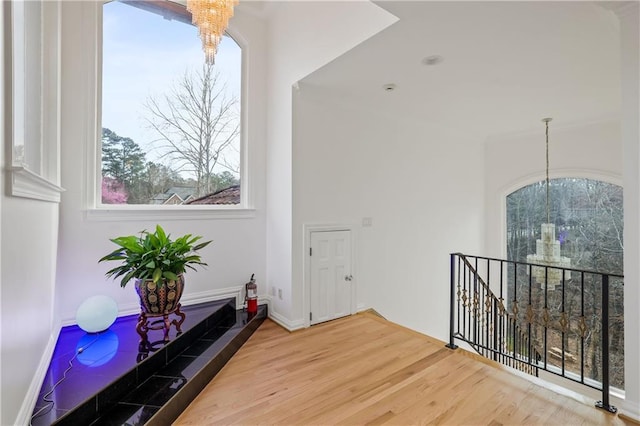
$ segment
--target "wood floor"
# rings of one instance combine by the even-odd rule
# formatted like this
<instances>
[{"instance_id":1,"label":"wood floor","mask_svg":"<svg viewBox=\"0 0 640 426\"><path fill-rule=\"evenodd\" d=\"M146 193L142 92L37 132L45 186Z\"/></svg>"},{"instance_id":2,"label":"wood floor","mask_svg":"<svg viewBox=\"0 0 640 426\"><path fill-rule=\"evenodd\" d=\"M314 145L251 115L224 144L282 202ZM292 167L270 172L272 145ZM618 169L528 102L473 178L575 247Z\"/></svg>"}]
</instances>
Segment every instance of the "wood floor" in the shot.
<instances>
[{"instance_id":1,"label":"wood floor","mask_svg":"<svg viewBox=\"0 0 640 426\"><path fill-rule=\"evenodd\" d=\"M603 425L625 425L622 419L569 398L561 396L501 369L464 354L461 350L454 351L444 348L442 343L387 322L370 314L359 314L292 333L267 320L178 419L174 425L265 424L286 425L383 424L504 425L511 424L570 425L584 424Z\"/></svg>"}]
</instances>

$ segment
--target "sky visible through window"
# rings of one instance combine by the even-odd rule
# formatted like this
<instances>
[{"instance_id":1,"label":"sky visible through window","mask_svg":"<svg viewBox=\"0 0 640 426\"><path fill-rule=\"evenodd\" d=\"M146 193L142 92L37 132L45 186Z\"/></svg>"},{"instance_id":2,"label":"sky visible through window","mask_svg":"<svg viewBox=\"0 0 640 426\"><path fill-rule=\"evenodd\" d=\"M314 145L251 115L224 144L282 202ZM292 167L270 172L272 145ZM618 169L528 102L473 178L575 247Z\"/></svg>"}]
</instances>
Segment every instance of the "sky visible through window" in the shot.
<instances>
[{"instance_id":1,"label":"sky visible through window","mask_svg":"<svg viewBox=\"0 0 640 426\"><path fill-rule=\"evenodd\" d=\"M144 105L149 96L159 97L166 93L187 70L201 71L205 56L195 26L173 20L168 20L159 15L114 1L103 5L102 127L109 128L120 136L129 137L146 151L146 161L158 161L162 154L152 142L156 137L146 122ZM231 94L240 100L241 88L241 49L231 38L224 37L218 49L215 61L215 66Z\"/></svg>"}]
</instances>

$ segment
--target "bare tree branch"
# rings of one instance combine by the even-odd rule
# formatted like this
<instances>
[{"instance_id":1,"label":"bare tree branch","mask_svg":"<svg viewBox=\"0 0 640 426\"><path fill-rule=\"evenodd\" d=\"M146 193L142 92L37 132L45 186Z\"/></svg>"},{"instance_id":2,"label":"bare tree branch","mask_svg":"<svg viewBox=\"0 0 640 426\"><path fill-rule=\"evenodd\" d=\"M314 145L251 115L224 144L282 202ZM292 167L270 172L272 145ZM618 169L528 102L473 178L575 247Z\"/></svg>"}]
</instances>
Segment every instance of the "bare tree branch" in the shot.
<instances>
[{"instance_id":1,"label":"bare tree branch","mask_svg":"<svg viewBox=\"0 0 640 426\"><path fill-rule=\"evenodd\" d=\"M164 156L171 159L176 170L192 173L197 183L196 191L198 196L206 195L214 190L212 180L217 170L227 170L237 174L239 170L239 140L240 124L237 110L238 100L235 96L230 96L212 65L205 64L200 72L186 72L170 92L159 100L153 97L148 98L145 107L148 113L147 122L152 130L158 134L157 142L164 152Z\"/></svg>"}]
</instances>

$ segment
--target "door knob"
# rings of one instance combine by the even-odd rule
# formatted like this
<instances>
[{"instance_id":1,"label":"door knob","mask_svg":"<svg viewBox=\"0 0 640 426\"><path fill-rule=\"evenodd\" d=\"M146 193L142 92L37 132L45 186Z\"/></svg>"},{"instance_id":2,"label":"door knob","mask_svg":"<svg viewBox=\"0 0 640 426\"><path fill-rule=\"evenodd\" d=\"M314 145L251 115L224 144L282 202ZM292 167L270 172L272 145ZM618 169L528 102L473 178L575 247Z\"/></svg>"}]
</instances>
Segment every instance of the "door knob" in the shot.
<instances>
[{"instance_id":1,"label":"door knob","mask_svg":"<svg viewBox=\"0 0 640 426\"><path fill-rule=\"evenodd\" d=\"M344 281L352 281L353 278L352 275L346 275L344 279L346 280Z\"/></svg>"}]
</instances>

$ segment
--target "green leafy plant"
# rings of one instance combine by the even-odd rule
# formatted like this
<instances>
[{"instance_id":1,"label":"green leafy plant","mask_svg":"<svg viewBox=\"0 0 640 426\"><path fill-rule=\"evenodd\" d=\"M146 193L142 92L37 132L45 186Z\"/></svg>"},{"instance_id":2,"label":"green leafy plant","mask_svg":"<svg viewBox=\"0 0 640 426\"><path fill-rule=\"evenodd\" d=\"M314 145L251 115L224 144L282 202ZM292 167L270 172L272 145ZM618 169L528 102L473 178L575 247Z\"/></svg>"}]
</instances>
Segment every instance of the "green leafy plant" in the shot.
<instances>
[{"instance_id":1,"label":"green leafy plant","mask_svg":"<svg viewBox=\"0 0 640 426\"><path fill-rule=\"evenodd\" d=\"M164 279L177 280L179 275L185 272L186 268L194 270L196 265L206 266L197 251L207 246L211 241L197 243L203 237L187 234L172 241L160 225L156 225L155 232L142 231L140 235L122 236L109 240L120 247L101 258L98 262L109 261L122 261L120 265L106 272L107 277L115 278L122 277L120 284L123 289L131 279L152 280L160 286L164 284Z\"/></svg>"}]
</instances>

